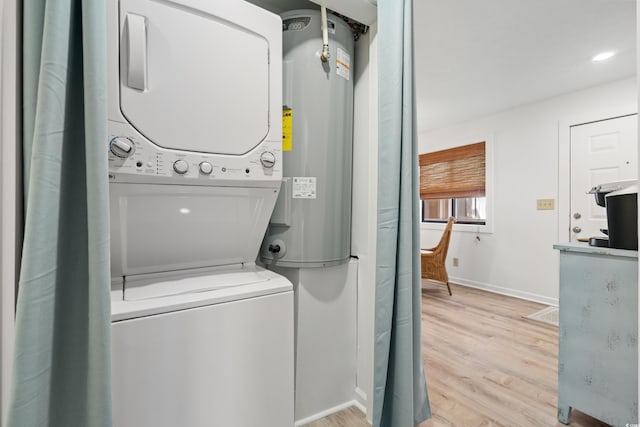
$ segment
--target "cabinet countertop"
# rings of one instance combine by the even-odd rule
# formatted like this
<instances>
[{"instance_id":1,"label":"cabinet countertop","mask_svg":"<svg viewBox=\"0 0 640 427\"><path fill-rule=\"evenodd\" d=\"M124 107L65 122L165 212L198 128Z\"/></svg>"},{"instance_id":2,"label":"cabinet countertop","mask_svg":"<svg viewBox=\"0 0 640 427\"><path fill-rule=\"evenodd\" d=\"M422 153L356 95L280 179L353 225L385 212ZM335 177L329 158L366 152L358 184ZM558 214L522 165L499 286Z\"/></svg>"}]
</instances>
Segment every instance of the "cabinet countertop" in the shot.
<instances>
[{"instance_id":1,"label":"cabinet countertop","mask_svg":"<svg viewBox=\"0 0 640 427\"><path fill-rule=\"evenodd\" d=\"M575 252L598 255L613 256L632 258L638 258L638 251L601 247L589 246L588 243L576 242L555 244L554 243L553 248L561 251Z\"/></svg>"}]
</instances>

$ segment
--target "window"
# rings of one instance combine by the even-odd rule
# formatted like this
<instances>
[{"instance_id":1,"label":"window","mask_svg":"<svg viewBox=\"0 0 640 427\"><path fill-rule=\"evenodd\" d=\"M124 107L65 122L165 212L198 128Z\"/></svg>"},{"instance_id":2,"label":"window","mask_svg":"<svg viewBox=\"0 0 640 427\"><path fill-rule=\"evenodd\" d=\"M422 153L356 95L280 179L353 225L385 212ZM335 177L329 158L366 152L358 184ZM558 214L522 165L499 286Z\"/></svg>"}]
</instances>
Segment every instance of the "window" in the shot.
<instances>
[{"instance_id":1,"label":"window","mask_svg":"<svg viewBox=\"0 0 640 427\"><path fill-rule=\"evenodd\" d=\"M457 223L480 224L485 224L487 216L487 206L485 185L486 177L486 146L485 142L478 143L420 155L420 196L422 200L422 222L446 222L449 216L455 216Z\"/></svg>"},{"instance_id":2,"label":"window","mask_svg":"<svg viewBox=\"0 0 640 427\"><path fill-rule=\"evenodd\" d=\"M450 216L456 217L456 223L484 225L486 221L486 197L473 197L469 198L461 198L439 199L422 200L422 222L446 222Z\"/></svg>"}]
</instances>

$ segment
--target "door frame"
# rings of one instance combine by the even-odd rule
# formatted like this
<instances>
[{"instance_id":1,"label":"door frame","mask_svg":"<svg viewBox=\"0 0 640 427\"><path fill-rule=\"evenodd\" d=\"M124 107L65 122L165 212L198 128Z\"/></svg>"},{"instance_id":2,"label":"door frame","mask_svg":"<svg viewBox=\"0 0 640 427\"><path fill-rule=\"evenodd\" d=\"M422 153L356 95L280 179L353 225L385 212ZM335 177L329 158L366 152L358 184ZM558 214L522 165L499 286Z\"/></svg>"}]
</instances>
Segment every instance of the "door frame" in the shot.
<instances>
[{"instance_id":1,"label":"door frame","mask_svg":"<svg viewBox=\"0 0 640 427\"><path fill-rule=\"evenodd\" d=\"M6 425L12 377L16 287L21 235L21 203L18 189L21 171L19 164L21 157L18 151L20 146L20 96L21 80L20 76L21 10L22 0L0 0L0 176L0 246L1 250L0 267L0 423Z\"/></svg>"},{"instance_id":2,"label":"door frame","mask_svg":"<svg viewBox=\"0 0 640 427\"><path fill-rule=\"evenodd\" d=\"M558 129L558 208L557 212L558 216L558 243L564 243L570 241L570 199L571 195L570 186L570 165L571 127L638 114L638 106L634 104L621 106L607 106L600 111L566 117L559 120Z\"/></svg>"}]
</instances>

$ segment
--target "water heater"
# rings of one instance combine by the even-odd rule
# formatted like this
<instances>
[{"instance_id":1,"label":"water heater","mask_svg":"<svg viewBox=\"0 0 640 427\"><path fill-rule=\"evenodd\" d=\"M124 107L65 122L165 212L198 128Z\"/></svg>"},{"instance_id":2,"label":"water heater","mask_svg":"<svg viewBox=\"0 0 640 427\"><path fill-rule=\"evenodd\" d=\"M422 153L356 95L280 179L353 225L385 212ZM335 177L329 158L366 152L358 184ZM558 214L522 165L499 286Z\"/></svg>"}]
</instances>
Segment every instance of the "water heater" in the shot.
<instances>
[{"instance_id":1,"label":"water heater","mask_svg":"<svg viewBox=\"0 0 640 427\"><path fill-rule=\"evenodd\" d=\"M323 59L323 38L321 12L313 10L302 10L283 13L283 180L280 194L261 251L262 260L267 264L285 267L320 267L345 263L350 257L352 164L354 39L351 29L341 18L330 15L327 21L329 55Z\"/></svg>"}]
</instances>

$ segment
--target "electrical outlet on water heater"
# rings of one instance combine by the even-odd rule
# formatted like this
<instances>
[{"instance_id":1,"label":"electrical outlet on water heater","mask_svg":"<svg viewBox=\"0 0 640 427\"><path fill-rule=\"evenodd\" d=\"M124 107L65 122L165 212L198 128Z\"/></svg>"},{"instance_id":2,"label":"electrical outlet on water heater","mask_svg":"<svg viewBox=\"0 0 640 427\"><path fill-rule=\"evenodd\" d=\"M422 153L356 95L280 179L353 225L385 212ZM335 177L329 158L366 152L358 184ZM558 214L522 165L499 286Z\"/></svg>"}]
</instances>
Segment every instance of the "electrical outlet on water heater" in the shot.
<instances>
[{"instance_id":1,"label":"electrical outlet on water heater","mask_svg":"<svg viewBox=\"0 0 640 427\"><path fill-rule=\"evenodd\" d=\"M354 38L350 27L336 16L329 16L327 22L329 51L328 60L321 60L323 49L321 13L312 9L283 13L283 182L273 215L261 249L261 258L267 265L298 268L331 266L347 262L350 258L352 158Z\"/></svg>"}]
</instances>

